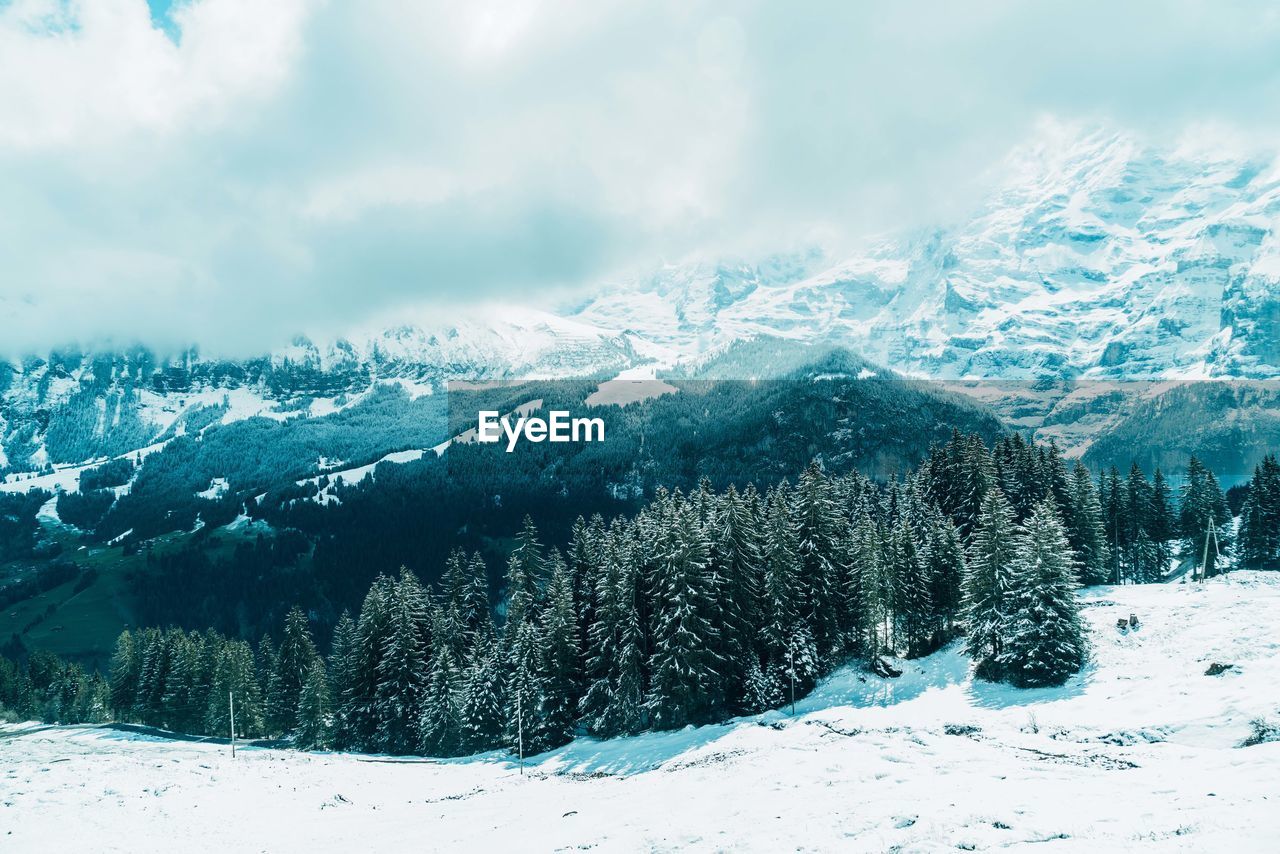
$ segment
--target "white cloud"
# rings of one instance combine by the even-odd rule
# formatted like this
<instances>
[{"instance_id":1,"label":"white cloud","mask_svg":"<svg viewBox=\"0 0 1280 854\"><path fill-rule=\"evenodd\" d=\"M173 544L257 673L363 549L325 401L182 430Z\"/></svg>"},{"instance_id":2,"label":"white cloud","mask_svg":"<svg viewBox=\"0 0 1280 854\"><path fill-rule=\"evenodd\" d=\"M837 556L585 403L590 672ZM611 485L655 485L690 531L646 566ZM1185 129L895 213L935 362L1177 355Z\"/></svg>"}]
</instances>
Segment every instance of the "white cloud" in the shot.
<instances>
[{"instance_id":1,"label":"white cloud","mask_svg":"<svg viewBox=\"0 0 1280 854\"><path fill-rule=\"evenodd\" d=\"M299 49L304 4L298 0L259 3L252 0L205 0L177 8L173 16L183 35L178 45L153 24L146 3L141 0L17 0L0 11L0 117L0 145L25 150L61 146L72 148L120 141L121 136L136 132L170 133L226 119L226 111L243 99L268 97L283 83Z\"/></svg>"},{"instance_id":2,"label":"white cloud","mask_svg":"<svg viewBox=\"0 0 1280 854\"><path fill-rule=\"evenodd\" d=\"M852 241L872 231L935 218L969 203L978 177L1045 116L1103 121L1150 134L1181 134L1189 124L1217 123L1246 138L1274 131L1280 84L1280 18L1265 4L1174 3L737 3L364 2L193 0L174 12L177 40L154 25L143 0L16 1L0 5L0 205L0 318L10 350L106 335L249 349L275 343L299 328L338 327L414 299L467 300L521 293L545 285L586 287L621 270L688 256L770 251L814 238Z\"/></svg>"}]
</instances>

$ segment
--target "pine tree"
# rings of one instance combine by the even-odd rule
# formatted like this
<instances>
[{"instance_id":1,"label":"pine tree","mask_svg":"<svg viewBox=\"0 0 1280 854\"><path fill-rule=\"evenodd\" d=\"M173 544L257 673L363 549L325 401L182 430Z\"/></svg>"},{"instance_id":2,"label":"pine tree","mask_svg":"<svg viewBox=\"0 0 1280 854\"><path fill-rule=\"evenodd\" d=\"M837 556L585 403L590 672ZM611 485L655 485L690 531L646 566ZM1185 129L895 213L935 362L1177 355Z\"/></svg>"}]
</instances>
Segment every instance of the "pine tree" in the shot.
<instances>
[{"instance_id":1,"label":"pine tree","mask_svg":"<svg viewBox=\"0 0 1280 854\"><path fill-rule=\"evenodd\" d=\"M654 580L654 645L650 660L651 681L645 705L656 728L675 728L709 721L721 707L723 686L722 677L723 659L716 653L719 643L714 624L715 603L708 589L709 544L692 506L679 500L671 506L658 541L653 545L657 567Z\"/></svg>"},{"instance_id":2,"label":"pine tree","mask_svg":"<svg viewBox=\"0 0 1280 854\"><path fill-rule=\"evenodd\" d=\"M374 727L373 742L377 749L392 754L412 753L419 744L418 732L424 683L427 671L428 645L422 627L427 619L425 594L411 573L403 572L400 582L395 584L388 610L386 634L375 670L377 682L374 694Z\"/></svg>"},{"instance_id":3,"label":"pine tree","mask_svg":"<svg viewBox=\"0 0 1280 854\"><path fill-rule=\"evenodd\" d=\"M946 518L937 513L929 528L923 560L931 583L930 596L933 610L936 636L932 641L935 647L949 641L954 635L954 625L959 620L962 603L962 588L965 571L964 550L957 530Z\"/></svg>"},{"instance_id":4,"label":"pine tree","mask_svg":"<svg viewBox=\"0 0 1280 854\"><path fill-rule=\"evenodd\" d=\"M1153 512L1151 487L1136 461L1131 467L1125 488L1125 500L1124 519L1127 531L1125 538L1128 546L1125 555L1129 579L1135 583L1146 583L1153 580L1157 572L1153 564L1156 557L1154 545L1150 533Z\"/></svg>"},{"instance_id":5,"label":"pine tree","mask_svg":"<svg viewBox=\"0 0 1280 854\"><path fill-rule=\"evenodd\" d=\"M505 737L506 745L511 752L522 751L526 755L542 752L544 729L541 713L544 693L541 681L541 633L532 619L525 619L515 626L508 625L508 631L515 629L514 639L509 642L509 673L506 689L507 701Z\"/></svg>"},{"instance_id":6,"label":"pine tree","mask_svg":"<svg viewBox=\"0 0 1280 854\"><path fill-rule=\"evenodd\" d=\"M715 585L718 604L715 626L721 640L726 695L731 708L741 708L749 665L759 663L755 634L760 621L760 593L762 557L758 521L731 485L710 516L711 536L711 565L718 578Z\"/></svg>"},{"instance_id":7,"label":"pine tree","mask_svg":"<svg viewBox=\"0 0 1280 854\"><path fill-rule=\"evenodd\" d=\"M638 571L630 546L629 530L619 522L612 528L607 538L604 559L597 572L594 595L595 603L595 618L589 630L587 664L588 686L580 705L584 724L593 735L607 737L638 732L644 723L643 648L644 636L638 604Z\"/></svg>"},{"instance_id":8,"label":"pine tree","mask_svg":"<svg viewBox=\"0 0 1280 854\"><path fill-rule=\"evenodd\" d=\"M270 674L267 696L267 725L271 731L289 735L297 728L299 702L303 687L312 670L318 656L311 635L306 615L296 605L286 616L280 646L276 653L273 667Z\"/></svg>"},{"instance_id":9,"label":"pine tree","mask_svg":"<svg viewBox=\"0 0 1280 854\"><path fill-rule=\"evenodd\" d=\"M473 646L480 641L487 641L494 636L493 613L490 605L488 571L480 552L475 552L466 566L466 578L461 600L462 622L466 640L468 646Z\"/></svg>"},{"instance_id":10,"label":"pine tree","mask_svg":"<svg viewBox=\"0 0 1280 854\"><path fill-rule=\"evenodd\" d=\"M770 684L770 696L779 700L791 690L793 678L797 692L808 691L815 682L818 672L818 657L812 636L801 614L799 537L796 524L788 506L784 490L776 489L769 497L766 521L764 554L763 617L761 640L765 659L764 672Z\"/></svg>"},{"instance_id":11,"label":"pine tree","mask_svg":"<svg viewBox=\"0 0 1280 854\"><path fill-rule=\"evenodd\" d=\"M422 751L428 755L446 757L458 755L464 750L465 739L462 723L462 711L459 699L461 676L453 650L449 644L439 644L433 656L419 723L419 737Z\"/></svg>"},{"instance_id":12,"label":"pine tree","mask_svg":"<svg viewBox=\"0 0 1280 854\"><path fill-rule=\"evenodd\" d=\"M1172 492L1162 471L1156 467L1153 478L1150 506L1150 516L1147 531L1154 547L1153 565L1156 570L1151 576L1150 581L1161 581L1170 570L1173 558L1173 542L1176 538L1176 523L1173 507Z\"/></svg>"},{"instance_id":13,"label":"pine tree","mask_svg":"<svg viewBox=\"0 0 1280 854\"><path fill-rule=\"evenodd\" d=\"M164 709L162 717L167 727L180 732L193 732L198 730L202 724L204 706L207 702L207 680L203 672L204 659L203 640L197 633L186 635L180 632L174 632L170 644L171 663L162 701Z\"/></svg>"},{"instance_id":14,"label":"pine tree","mask_svg":"<svg viewBox=\"0 0 1280 854\"><path fill-rule=\"evenodd\" d=\"M353 695L358 688L357 668L359 664L359 635L357 627L348 612L344 611L337 622L332 638L328 670L331 682L330 699L334 719L332 736L334 745L344 749L354 745L354 737L352 717L355 705Z\"/></svg>"},{"instance_id":15,"label":"pine tree","mask_svg":"<svg viewBox=\"0 0 1280 854\"><path fill-rule=\"evenodd\" d=\"M797 523L800 568L799 585L801 614L812 634L819 654L825 660L830 660L840 652L838 593L847 569L840 563L844 556L841 545L848 533L835 502L831 483L816 461L810 463L798 481L792 496L792 511Z\"/></svg>"},{"instance_id":16,"label":"pine tree","mask_svg":"<svg viewBox=\"0 0 1280 854\"><path fill-rule=\"evenodd\" d=\"M568 742L573 736L581 690L582 676L580 672L581 652L577 630L577 617L573 595L573 580L570 570L557 551L553 551L548 565L551 571L543 614L541 682L543 692L541 714L545 729L545 747L552 748Z\"/></svg>"},{"instance_id":17,"label":"pine tree","mask_svg":"<svg viewBox=\"0 0 1280 854\"><path fill-rule=\"evenodd\" d=\"M110 699L111 707L117 720L128 721L134 719L134 704L138 689L138 683L141 666L140 657L133 635L126 629L118 636L112 660L110 674Z\"/></svg>"},{"instance_id":18,"label":"pine tree","mask_svg":"<svg viewBox=\"0 0 1280 854\"><path fill-rule=\"evenodd\" d=\"M1087 642L1075 595L1075 569L1071 562L1069 543L1053 502L1046 499L1034 509L1018 539L1017 552L1010 575L1005 615L1001 625L998 664L1000 672L1014 684L1024 688L1060 684L1083 667L1087 652Z\"/></svg>"},{"instance_id":19,"label":"pine tree","mask_svg":"<svg viewBox=\"0 0 1280 854\"><path fill-rule=\"evenodd\" d=\"M164 699L171 660L172 633L151 629L144 634L135 710L140 722L155 726L164 726Z\"/></svg>"},{"instance_id":20,"label":"pine tree","mask_svg":"<svg viewBox=\"0 0 1280 854\"><path fill-rule=\"evenodd\" d=\"M994 678L997 674L1006 614L1006 602L1010 572L1018 542L1012 511L999 488L990 491L984 500L981 513L976 528L963 586L963 614L966 626L965 653L977 662L977 673L985 678Z\"/></svg>"},{"instance_id":21,"label":"pine tree","mask_svg":"<svg viewBox=\"0 0 1280 854\"><path fill-rule=\"evenodd\" d=\"M465 676L459 718L464 749L471 752L481 752L495 749L501 745L506 718L506 703L502 672L496 640L483 640L474 648Z\"/></svg>"},{"instance_id":22,"label":"pine tree","mask_svg":"<svg viewBox=\"0 0 1280 854\"><path fill-rule=\"evenodd\" d=\"M264 729L264 714L261 689L253 650L245 641L223 641L216 657L205 721L205 732L221 735L230 732L230 697L234 695L236 733L237 737L249 737L261 734Z\"/></svg>"},{"instance_id":23,"label":"pine tree","mask_svg":"<svg viewBox=\"0 0 1280 854\"><path fill-rule=\"evenodd\" d=\"M916 538L909 519L903 516L893 536L891 555L893 566L895 614L897 638L905 646L906 657L918 657L928 653L934 632L933 610L931 599L931 581L916 545Z\"/></svg>"},{"instance_id":24,"label":"pine tree","mask_svg":"<svg viewBox=\"0 0 1280 854\"><path fill-rule=\"evenodd\" d=\"M1274 569L1280 554L1280 466L1274 454L1268 454L1255 468L1241 512L1240 526L1238 534L1238 552L1240 566L1250 569Z\"/></svg>"},{"instance_id":25,"label":"pine tree","mask_svg":"<svg viewBox=\"0 0 1280 854\"><path fill-rule=\"evenodd\" d=\"M996 475L993 461L980 437L972 435L962 439L956 462L957 481L956 486L957 507L951 515L963 539L971 536L981 512L983 501L988 491L996 485Z\"/></svg>"},{"instance_id":26,"label":"pine tree","mask_svg":"<svg viewBox=\"0 0 1280 854\"><path fill-rule=\"evenodd\" d=\"M543 549L531 518L526 516L523 529L517 538L517 544L508 561L506 585L506 624L517 627L533 614L544 567Z\"/></svg>"},{"instance_id":27,"label":"pine tree","mask_svg":"<svg viewBox=\"0 0 1280 854\"><path fill-rule=\"evenodd\" d=\"M1072 494L1071 511L1075 519L1075 538L1071 545L1076 553L1082 584L1092 585L1107 583L1110 558L1102 506L1090 475L1083 463L1077 461L1071 475L1071 486Z\"/></svg>"},{"instance_id":28,"label":"pine tree","mask_svg":"<svg viewBox=\"0 0 1280 854\"><path fill-rule=\"evenodd\" d=\"M1099 495L1102 508L1102 519L1107 539L1107 546L1109 559L1108 578L1109 583L1118 585L1123 583L1123 556L1128 544L1126 537L1127 527L1124 523L1124 493L1118 469L1113 466L1100 479Z\"/></svg>"},{"instance_id":29,"label":"pine tree","mask_svg":"<svg viewBox=\"0 0 1280 854\"><path fill-rule=\"evenodd\" d=\"M378 669L389 634L390 616L395 597L395 581L382 574L372 584L361 606L356 627L357 639L352 664L348 671L348 683L340 700L343 708L342 733L343 743L361 750L378 750L376 746Z\"/></svg>"},{"instance_id":30,"label":"pine tree","mask_svg":"<svg viewBox=\"0 0 1280 854\"><path fill-rule=\"evenodd\" d=\"M865 508L860 510L853 526L849 546L849 578L846 588L849 614L848 621L852 638L851 646L868 659L877 658L886 642L881 639L881 628L888 622L881 582L882 577L880 537L874 522Z\"/></svg>"},{"instance_id":31,"label":"pine tree","mask_svg":"<svg viewBox=\"0 0 1280 854\"><path fill-rule=\"evenodd\" d=\"M296 744L305 749L329 749L332 745L334 721L332 713L329 677L322 659L317 655L311 661L306 678L300 691L296 717L297 735Z\"/></svg>"},{"instance_id":32,"label":"pine tree","mask_svg":"<svg viewBox=\"0 0 1280 854\"><path fill-rule=\"evenodd\" d=\"M1219 558L1227 545L1228 525L1232 519L1216 477L1193 455L1189 460L1185 482L1182 489L1182 501L1180 513L1180 524L1183 541L1182 556L1195 562L1198 572L1207 559L1206 575L1214 576ZM1211 523L1219 547L1213 548L1213 538L1209 537Z\"/></svg>"}]
</instances>

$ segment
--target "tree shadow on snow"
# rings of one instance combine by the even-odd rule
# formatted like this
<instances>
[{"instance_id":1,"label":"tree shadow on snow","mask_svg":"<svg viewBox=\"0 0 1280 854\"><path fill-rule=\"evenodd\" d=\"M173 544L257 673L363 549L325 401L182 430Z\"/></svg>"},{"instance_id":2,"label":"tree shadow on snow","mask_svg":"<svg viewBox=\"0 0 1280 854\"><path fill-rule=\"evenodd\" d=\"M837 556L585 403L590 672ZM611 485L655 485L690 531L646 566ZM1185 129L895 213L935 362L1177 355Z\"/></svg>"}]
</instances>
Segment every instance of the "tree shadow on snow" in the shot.
<instances>
[{"instance_id":1,"label":"tree shadow on snow","mask_svg":"<svg viewBox=\"0 0 1280 854\"><path fill-rule=\"evenodd\" d=\"M1096 666L1091 662L1063 685L1039 688L1019 688L1008 684L972 678L966 692L974 706L989 709L1005 709L1063 700L1083 695L1096 670Z\"/></svg>"}]
</instances>

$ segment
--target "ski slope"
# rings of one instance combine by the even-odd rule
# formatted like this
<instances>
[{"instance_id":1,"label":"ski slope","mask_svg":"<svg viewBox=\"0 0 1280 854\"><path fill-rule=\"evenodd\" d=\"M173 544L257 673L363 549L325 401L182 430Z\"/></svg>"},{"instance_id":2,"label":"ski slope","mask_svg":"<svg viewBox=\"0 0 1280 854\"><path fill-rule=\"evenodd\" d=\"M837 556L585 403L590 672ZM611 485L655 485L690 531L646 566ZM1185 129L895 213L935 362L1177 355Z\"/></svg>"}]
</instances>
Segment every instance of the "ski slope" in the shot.
<instances>
[{"instance_id":1,"label":"ski slope","mask_svg":"<svg viewBox=\"0 0 1280 854\"><path fill-rule=\"evenodd\" d=\"M241 749L233 762L224 746L169 741L92 728L12 726L0 731L0 851L13 852L73 850L134 851L562 850L838 850L1271 851L1280 837L1280 742L1241 748L1253 718L1280 719L1280 573L1239 573L1207 583L1093 588L1082 594L1095 652L1090 668L1060 688L1023 691L974 681L954 647L917 662L901 662L903 677L888 681L850 669L838 672L795 708L716 726L602 742L587 738L529 761L522 776L513 758L494 755L451 761L397 761L351 755ZM1142 623L1136 631L1118 633L1115 621L1134 612ZM1235 666L1218 677L1204 672L1214 662Z\"/></svg>"}]
</instances>

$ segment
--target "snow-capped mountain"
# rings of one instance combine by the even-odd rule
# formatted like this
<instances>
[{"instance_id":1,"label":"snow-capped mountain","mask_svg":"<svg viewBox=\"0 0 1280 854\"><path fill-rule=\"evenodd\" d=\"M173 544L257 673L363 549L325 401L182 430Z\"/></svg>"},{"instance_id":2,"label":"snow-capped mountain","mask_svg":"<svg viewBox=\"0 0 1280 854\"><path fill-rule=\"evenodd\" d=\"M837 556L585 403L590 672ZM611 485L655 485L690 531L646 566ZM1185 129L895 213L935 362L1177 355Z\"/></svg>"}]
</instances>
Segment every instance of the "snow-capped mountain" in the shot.
<instances>
[{"instance_id":1,"label":"snow-capped mountain","mask_svg":"<svg viewBox=\"0 0 1280 854\"><path fill-rule=\"evenodd\" d=\"M327 415L358 402L378 386L399 385L412 397L438 392L452 379L478 380L575 376L615 372L650 358L637 350L632 338L538 310L502 308L371 329L323 343L299 336L290 345L260 358L233 360L203 357L196 350L165 356L141 348L89 353L67 350L0 364L0 470L28 471L124 453L214 422L226 423L256 416L274 418Z\"/></svg>"},{"instance_id":2,"label":"snow-capped mountain","mask_svg":"<svg viewBox=\"0 0 1280 854\"><path fill-rule=\"evenodd\" d=\"M689 354L739 337L764 334L845 344L867 358L905 372L935 378L1011 379L1074 376L1119 379L1270 377L1280 374L1280 248L1275 227L1280 211L1280 166L1273 160L1262 161L1183 150L1157 150L1128 137L1097 132L1079 136L1046 131L1045 138L1010 157L1003 182L971 220L879 242L859 256L832 261L817 255L756 265L676 267L611 291L573 313L577 320L626 330Z\"/></svg>"},{"instance_id":3,"label":"snow-capped mountain","mask_svg":"<svg viewBox=\"0 0 1280 854\"><path fill-rule=\"evenodd\" d=\"M260 358L230 361L188 352L166 357L140 349L87 354L65 350L0 365L0 469L28 470L141 447L192 425L253 416L323 415L343 407L379 383L398 382L415 395L438 390L450 379L540 378L615 373L639 366L694 365L738 340L760 336L840 345L895 371L945 380L1058 381L1064 391L1075 381L1280 377L1280 162L1182 147L1157 148L1124 135L1048 128L1007 160L999 184L971 217L949 225L881 239L856 256L835 258L818 250L745 262L667 266L599 290L590 299L548 310L506 305L460 312L420 309L336 339L305 338ZM986 396L1014 419L1025 402L1018 392ZM1088 441L1063 430L1066 445Z\"/></svg>"}]
</instances>

